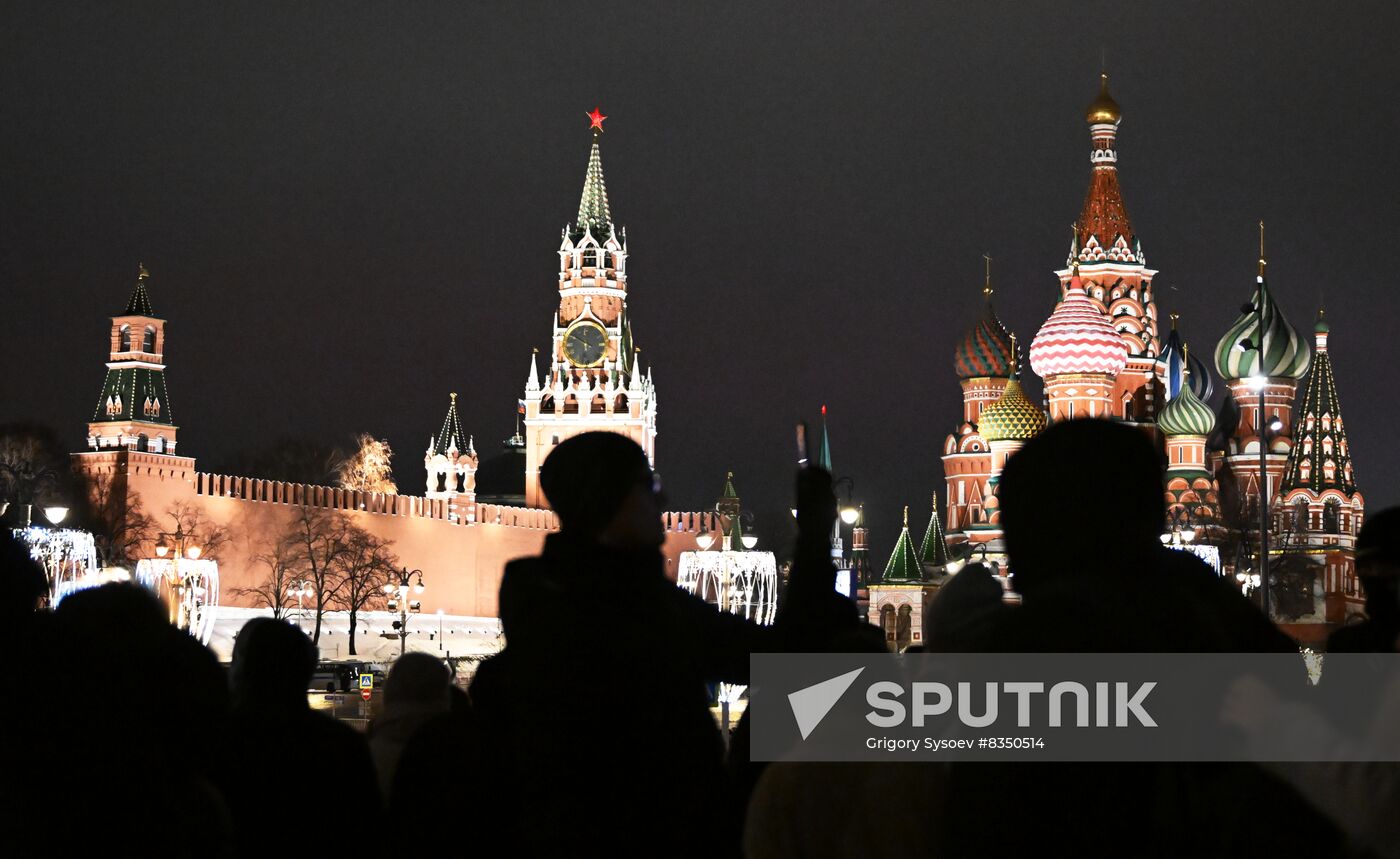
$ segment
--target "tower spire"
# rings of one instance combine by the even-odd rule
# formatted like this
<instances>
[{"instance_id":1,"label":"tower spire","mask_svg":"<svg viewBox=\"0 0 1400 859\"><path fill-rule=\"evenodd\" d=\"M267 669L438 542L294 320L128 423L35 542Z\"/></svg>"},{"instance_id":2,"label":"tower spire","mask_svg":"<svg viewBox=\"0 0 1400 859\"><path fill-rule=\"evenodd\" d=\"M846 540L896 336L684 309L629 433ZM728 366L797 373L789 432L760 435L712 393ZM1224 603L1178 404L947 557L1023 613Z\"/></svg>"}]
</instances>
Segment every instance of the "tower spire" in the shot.
<instances>
[{"instance_id":1,"label":"tower spire","mask_svg":"<svg viewBox=\"0 0 1400 859\"><path fill-rule=\"evenodd\" d=\"M1265 276L1267 262L1265 251L1265 225L1263 219L1258 222L1259 232L1259 247L1258 274L1261 278Z\"/></svg>"},{"instance_id":2,"label":"tower spire","mask_svg":"<svg viewBox=\"0 0 1400 859\"><path fill-rule=\"evenodd\" d=\"M607 240L612 234L612 220L601 162L600 141L602 122L606 117L597 108L589 115L593 137L579 206L572 234L576 242L587 230L601 243Z\"/></svg>"},{"instance_id":3,"label":"tower spire","mask_svg":"<svg viewBox=\"0 0 1400 859\"><path fill-rule=\"evenodd\" d=\"M830 447L829 430L827 426L826 415L827 409L824 403L821 408L822 426L822 436L821 445L819 449L817 465L830 473L832 469L831 449Z\"/></svg>"},{"instance_id":4,"label":"tower spire","mask_svg":"<svg viewBox=\"0 0 1400 859\"><path fill-rule=\"evenodd\" d=\"M990 271L992 258L989 254L983 253L985 272L985 277L983 291L983 296L990 302L993 292Z\"/></svg>"},{"instance_id":5,"label":"tower spire","mask_svg":"<svg viewBox=\"0 0 1400 859\"><path fill-rule=\"evenodd\" d=\"M124 312L127 316L141 316L154 317L154 313L146 286L149 275L147 268L142 264L138 263L138 279Z\"/></svg>"}]
</instances>

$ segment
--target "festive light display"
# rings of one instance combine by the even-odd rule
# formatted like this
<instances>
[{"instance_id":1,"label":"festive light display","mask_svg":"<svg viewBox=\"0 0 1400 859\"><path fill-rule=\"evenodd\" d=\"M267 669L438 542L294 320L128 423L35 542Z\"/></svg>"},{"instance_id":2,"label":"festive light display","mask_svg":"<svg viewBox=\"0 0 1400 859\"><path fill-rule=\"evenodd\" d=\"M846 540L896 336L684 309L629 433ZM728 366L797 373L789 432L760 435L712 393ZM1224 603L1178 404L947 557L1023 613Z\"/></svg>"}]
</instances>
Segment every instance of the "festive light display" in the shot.
<instances>
[{"instance_id":1,"label":"festive light display","mask_svg":"<svg viewBox=\"0 0 1400 859\"><path fill-rule=\"evenodd\" d=\"M775 558L772 552L720 550L716 551L684 552L681 557L677 583L679 587L702 598L724 611L738 615L762 625L770 625L776 616L778 580ZM730 703L737 701L746 690L747 686L722 683L719 690L720 701Z\"/></svg>"},{"instance_id":2,"label":"festive light display","mask_svg":"<svg viewBox=\"0 0 1400 859\"><path fill-rule=\"evenodd\" d=\"M56 607L64 596L79 590L107 582L97 578L99 572L93 535L79 530L30 527L14 530L15 537L29 548L31 556L43 568L48 584L50 606Z\"/></svg>"},{"instance_id":3,"label":"festive light display","mask_svg":"<svg viewBox=\"0 0 1400 859\"><path fill-rule=\"evenodd\" d=\"M217 561L205 559L174 558L170 559L142 559L137 565L135 581L158 594L170 609L172 623L188 632L203 644L208 645L213 634L219 603L219 575Z\"/></svg>"}]
</instances>

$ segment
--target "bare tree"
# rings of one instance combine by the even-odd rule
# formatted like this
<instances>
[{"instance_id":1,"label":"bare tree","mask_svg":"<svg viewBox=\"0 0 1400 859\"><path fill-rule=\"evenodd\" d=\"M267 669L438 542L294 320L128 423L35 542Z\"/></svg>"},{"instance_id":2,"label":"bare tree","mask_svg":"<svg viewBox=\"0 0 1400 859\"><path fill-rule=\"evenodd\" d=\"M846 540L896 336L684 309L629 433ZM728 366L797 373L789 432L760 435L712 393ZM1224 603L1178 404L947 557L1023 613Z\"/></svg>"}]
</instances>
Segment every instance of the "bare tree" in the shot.
<instances>
[{"instance_id":1,"label":"bare tree","mask_svg":"<svg viewBox=\"0 0 1400 859\"><path fill-rule=\"evenodd\" d=\"M318 645L324 613L330 608L341 585L341 556L345 552L347 531L351 527L347 517L339 511L301 505L288 528L287 537L290 548L290 565L297 575L311 583L314 589L313 599L314 621L312 640Z\"/></svg>"},{"instance_id":2,"label":"bare tree","mask_svg":"<svg viewBox=\"0 0 1400 859\"><path fill-rule=\"evenodd\" d=\"M391 542L372 534L360 527L351 524L346 528L343 549L336 563L339 574L339 586L332 596L332 606L349 612L349 655L355 655L358 613L385 597L383 589L399 560L389 548Z\"/></svg>"},{"instance_id":3,"label":"bare tree","mask_svg":"<svg viewBox=\"0 0 1400 859\"><path fill-rule=\"evenodd\" d=\"M184 501L173 503L166 511L166 518L173 526L170 531L161 533L182 533L187 536L188 545L199 547L200 556L212 559L217 559L221 551L229 545L231 536L228 528L215 522L197 505Z\"/></svg>"},{"instance_id":4,"label":"bare tree","mask_svg":"<svg viewBox=\"0 0 1400 859\"><path fill-rule=\"evenodd\" d=\"M58 436L51 428L34 424L18 423L0 426L0 500L16 506L31 506L45 499L65 497L71 488L72 474L68 457Z\"/></svg>"},{"instance_id":5,"label":"bare tree","mask_svg":"<svg viewBox=\"0 0 1400 859\"><path fill-rule=\"evenodd\" d=\"M128 492L117 474L93 474L86 477L85 507L77 518L77 526L93 533L99 559L104 566L129 566L138 559L138 552L141 546L155 540L155 521L145 511L139 494Z\"/></svg>"},{"instance_id":6,"label":"bare tree","mask_svg":"<svg viewBox=\"0 0 1400 859\"><path fill-rule=\"evenodd\" d=\"M255 606L270 608L275 619L285 618L290 610L295 609L298 604L291 593L292 583L300 581L297 569L298 547L291 532L282 532L261 541L258 551L253 552L250 559L259 566L265 568L265 574L253 585L230 590L234 595L249 599Z\"/></svg>"},{"instance_id":7,"label":"bare tree","mask_svg":"<svg viewBox=\"0 0 1400 859\"><path fill-rule=\"evenodd\" d=\"M356 438L356 451L337 465L337 474L339 485L346 489L385 493L397 493L393 477L391 463L393 452L387 441L376 439L368 433L360 433Z\"/></svg>"}]
</instances>

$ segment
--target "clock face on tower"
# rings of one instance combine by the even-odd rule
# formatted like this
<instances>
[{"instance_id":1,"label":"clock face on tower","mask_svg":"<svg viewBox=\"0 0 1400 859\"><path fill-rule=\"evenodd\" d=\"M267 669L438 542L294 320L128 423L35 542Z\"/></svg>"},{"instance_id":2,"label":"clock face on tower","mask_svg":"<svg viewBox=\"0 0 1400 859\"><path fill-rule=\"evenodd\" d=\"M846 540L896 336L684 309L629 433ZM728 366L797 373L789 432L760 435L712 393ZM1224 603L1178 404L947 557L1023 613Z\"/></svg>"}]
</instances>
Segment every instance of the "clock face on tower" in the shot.
<instances>
[{"instance_id":1,"label":"clock face on tower","mask_svg":"<svg viewBox=\"0 0 1400 859\"><path fill-rule=\"evenodd\" d=\"M575 367L592 367L601 363L605 355L608 337L606 331L596 323L580 321L571 326L564 335L563 348L565 355Z\"/></svg>"}]
</instances>

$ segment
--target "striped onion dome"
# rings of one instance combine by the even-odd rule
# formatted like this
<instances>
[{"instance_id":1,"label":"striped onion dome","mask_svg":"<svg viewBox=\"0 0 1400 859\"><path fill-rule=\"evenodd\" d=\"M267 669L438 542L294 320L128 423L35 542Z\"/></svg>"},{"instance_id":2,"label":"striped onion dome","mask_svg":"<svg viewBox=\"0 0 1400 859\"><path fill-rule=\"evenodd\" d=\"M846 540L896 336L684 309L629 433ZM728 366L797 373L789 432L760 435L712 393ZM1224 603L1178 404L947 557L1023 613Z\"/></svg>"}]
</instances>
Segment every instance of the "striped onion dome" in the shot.
<instances>
[{"instance_id":1,"label":"striped onion dome","mask_svg":"<svg viewBox=\"0 0 1400 859\"><path fill-rule=\"evenodd\" d=\"M984 317L966 333L955 349L954 361L956 374L959 379L986 377L1010 377L1013 363L1011 335L997 317L988 299Z\"/></svg>"},{"instance_id":2,"label":"striped onion dome","mask_svg":"<svg viewBox=\"0 0 1400 859\"><path fill-rule=\"evenodd\" d=\"M978 431L986 441L1025 441L1032 438L1046 427L1046 415L1026 397L1018 379L1013 375L1009 380L1002 395L996 402L982 410L978 423Z\"/></svg>"},{"instance_id":3,"label":"striped onion dome","mask_svg":"<svg viewBox=\"0 0 1400 859\"><path fill-rule=\"evenodd\" d=\"M1105 314L1094 305L1085 292L1081 281L1076 271L1062 300L1034 338L1029 353L1031 367L1043 378L1064 374L1091 373L1115 376L1127 365L1128 347Z\"/></svg>"},{"instance_id":4,"label":"striped onion dome","mask_svg":"<svg viewBox=\"0 0 1400 859\"><path fill-rule=\"evenodd\" d=\"M1214 412L1199 398L1191 385L1187 384L1182 386L1178 395L1170 400L1159 415L1157 422L1158 427L1165 436L1207 436L1213 431L1216 419Z\"/></svg>"},{"instance_id":5,"label":"striped onion dome","mask_svg":"<svg viewBox=\"0 0 1400 859\"><path fill-rule=\"evenodd\" d=\"M1259 315L1254 309L1242 313L1218 343L1215 353L1215 365L1221 376L1228 380L1243 379L1258 375L1273 378L1302 379L1311 364L1311 352L1304 338L1289 324L1271 296L1265 277L1261 274L1257 278L1257 285L1251 305L1262 308L1264 327L1263 343L1265 350L1263 364L1260 368L1256 337ZM1248 340L1252 348L1246 349L1242 345Z\"/></svg>"}]
</instances>

